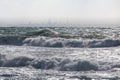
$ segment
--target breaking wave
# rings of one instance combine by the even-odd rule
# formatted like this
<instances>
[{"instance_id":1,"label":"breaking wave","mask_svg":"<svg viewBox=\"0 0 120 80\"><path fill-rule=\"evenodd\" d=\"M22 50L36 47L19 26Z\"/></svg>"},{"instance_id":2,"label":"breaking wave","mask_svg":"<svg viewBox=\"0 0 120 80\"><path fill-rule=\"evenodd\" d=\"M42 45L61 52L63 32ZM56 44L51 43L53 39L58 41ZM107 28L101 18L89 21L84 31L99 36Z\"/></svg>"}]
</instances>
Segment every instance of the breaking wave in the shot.
<instances>
[{"instance_id":1,"label":"breaking wave","mask_svg":"<svg viewBox=\"0 0 120 80\"><path fill-rule=\"evenodd\" d=\"M48 47L75 47L73 48L77 47L75 48L81 48L85 47L89 48L102 47L112 47L119 46L120 44L120 40L116 39L105 39L97 40L99 39L94 40L88 39L89 40L76 39L72 39L58 38L53 38L47 37L39 36L37 37L31 38L27 38L23 41L23 45L32 46Z\"/></svg>"},{"instance_id":2,"label":"breaking wave","mask_svg":"<svg viewBox=\"0 0 120 80\"><path fill-rule=\"evenodd\" d=\"M31 67L37 69L43 69L48 70L50 69L62 71L88 71L92 70L96 71L111 70L111 69L119 67L118 63L106 63L94 61L82 60L80 59L74 60L67 58L68 59L58 58L53 58L49 59L41 58L35 59L37 58L33 58L22 56L16 57L11 59L7 59L5 55L0 55L1 56L0 61L0 67Z\"/></svg>"},{"instance_id":3,"label":"breaking wave","mask_svg":"<svg viewBox=\"0 0 120 80\"><path fill-rule=\"evenodd\" d=\"M51 59L34 59L22 56L21 57L17 57L12 59L8 59L4 58L0 59L0 67L26 67L30 66L37 69L44 69L48 70L49 69L53 69L63 71L85 71L94 70L98 70L98 66L94 64L92 64L92 63L88 61L76 60L75 61L68 59L59 59L55 58Z\"/></svg>"},{"instance_id":4,"label":"breaking wave","mask_svg":"<svg viewBox=\"0 0 120 80\"><path fill-rule=\"evenodd\" d=\"M71 39L61 38L55 38L40 36L35 37L31 37L27 38L28 37L14 36L2 36L4 37L0 37L0 45L15 45L22 46L22 45L26 46L24 45L28 46L32 46L47 47L53 47L60 48L65 47L70 48L68 47L75 48L91 48L106 47L113 47L120 46L120 40L118 39L77 39L69 38Z\"/></svg>"},{"instance_id":5,"label":"breaking wave","mask_svg":"<svg viewBox=\"0 0 120 80\"><path fill-rule=\"evenodd\" d=\"M1 35L0 38L0 45L17 45L21 46L24 45L31 46L48 47L55 47L60 48L65 47L70 48L68 47L77 48L90 48L107 47L115 47L120 45L120 39L114 38L108 38L106 37L105 39L105 35L98 35L94 33L92 33L84 35L74 36L77 34L74 34L74 35L63 32L58 32L53 30L47 29L43 29L41 30L28 32L22 33L18 35Z\"/></svg>"}]
</instances>

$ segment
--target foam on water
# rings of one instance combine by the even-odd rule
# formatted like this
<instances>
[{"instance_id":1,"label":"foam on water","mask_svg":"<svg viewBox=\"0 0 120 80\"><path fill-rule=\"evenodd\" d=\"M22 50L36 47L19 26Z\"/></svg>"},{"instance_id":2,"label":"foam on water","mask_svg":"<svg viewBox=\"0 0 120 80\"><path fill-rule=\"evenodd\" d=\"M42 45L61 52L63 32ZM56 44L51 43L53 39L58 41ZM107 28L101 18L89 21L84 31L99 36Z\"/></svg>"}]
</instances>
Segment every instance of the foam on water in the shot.
<instances>
[{"instance_id":1,"label":"foam on water","mask_svg":"<svg viewBox=\"0 0 120 80\"><path fill-rule=\"evenodd\" d=\"M66 59L58 59L52 58L54 59L39 59L35 60L37 59L32 59L28 57L20 56L22 57L18 57L11 59L9 59L9 60L5 58L1 59L0 60L0 67L23 67L32 66L33 68L40 69L48 69L46 70L51 69L53 69L63 71L85 71L94 70L98 70L98 65L95 64L88 61L79 60L75 60L74 62L74 60Z\"/></svg>"},{"instance_id":2,"label":"foam on water","mask_svg":"<svg viewBox=\"0 0 120 80\"><path fill-rule=\"evenodd\" d=\"M109 28L91 27L69 27L71 28L65 27L46 27L48 28L42 27L18 27L20 28L14 27L10 27L8 28L0 28L0 45L24 45L31 46L48 47L68 47L81 48L86 47L90 48L101 47L115 47L120 45L120 35L119 27L113 28Z\"/></svg>"},{"instance_id":3,"label":"foam on water","mask_svg":"<svg viewBox=\"0 0 120 80\"><path fill-rule=\"evenodd\" d=\"M99 40L95 39L97 40L92 40L88 39L88 40L75 39L71 39L57 38L52 38L40 36L33 38L27 38L23 41L23 45L33 46L48 47L74 47L81 48L85 47L89 48L100 47L112 47L119 46L120 44L120 40L118 39L103 39Z\"/></svg>"},{"instance_id":4,"label":"foam on water","mask_svg":"<svg viewBox=\"0 0 120 80\"><path fill-rule=\"evenodd\" d=\"M111 70L113 68L120 68L120 64L116 63L117 62L112 63L106 62L100 62L95 60L95 61L86 60L82 59L78 59L62 58L56 58L58 57L54 58L32 58L25 56L14 57L14 58L9 59L5 56L9 56L7 55L0 55L1 56L0 61L0 67L14 67L12 68L17 67L31 67L37 69L51 70L49 69L60 71L92 71L90 70L98 71L102 71Z\"/></svg>"}]
</instances>

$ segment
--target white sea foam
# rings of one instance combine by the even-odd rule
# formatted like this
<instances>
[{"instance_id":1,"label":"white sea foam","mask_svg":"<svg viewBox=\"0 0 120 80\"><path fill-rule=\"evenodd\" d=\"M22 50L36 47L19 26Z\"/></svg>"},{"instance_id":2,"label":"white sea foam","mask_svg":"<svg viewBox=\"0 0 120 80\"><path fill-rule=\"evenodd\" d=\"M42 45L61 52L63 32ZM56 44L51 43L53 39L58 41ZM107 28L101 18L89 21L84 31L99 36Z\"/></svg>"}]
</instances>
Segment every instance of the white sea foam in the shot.
<instances>
[{"instance_id":1,"label":"white sea foam","mask_svg":"<svg viewBox=\"0 0 120 80\"><path fill-rule=\"evenodd\" d=\"M37 59L32 59L28 57L20 56L22 57L17 57L12 59L8 59L4 58L5 59L0 59L0 67L23 67L32 66L33 68L40 69L54 69L64 71L83 71L94 70L98 70L98 65L95 64L88 61L78 60L72 61L74 60L66 59L59 59L55 58L51 59L45 59L41 58L43 59L39 59L35 60Z\"/></svg>"},{"instance_id":2,"label":"white sea foam","mask_svg":"<svg viewBox=\"0 0 120 80\"><path fill-rule=\"evenodd\" d=\"M90 48L99 47L112 47L119 46L120 44L120 40L116 39L100 39L102 40L95 39L91 39L93 40L89 39L85 40L87 39L84 40L80 39L72 39L58 38L53 38L47 37L39 36L37 37L31 38L27 38L23 41L23 45L33 46L48 47L76 47L81 48L86 47Z\"/></svg>"},{"instance_id":3,"label":"white sea foam","mask_svg":"<svg viewBox=\"0 0 120 80\"><path fill-rule=\"evenodd\" d=\"M0 49L2 54L0 56L0 67L28 67L36 69L52 70L63 71L88 71L92 70L97 71L101 70L103 71L110 70L114 68L120 68L119 60L120 62L119 53L119 47L117 48L89 48L85 49L67 48L46 48L25 46L0 46Z\"/></svg>"}]
</instances>

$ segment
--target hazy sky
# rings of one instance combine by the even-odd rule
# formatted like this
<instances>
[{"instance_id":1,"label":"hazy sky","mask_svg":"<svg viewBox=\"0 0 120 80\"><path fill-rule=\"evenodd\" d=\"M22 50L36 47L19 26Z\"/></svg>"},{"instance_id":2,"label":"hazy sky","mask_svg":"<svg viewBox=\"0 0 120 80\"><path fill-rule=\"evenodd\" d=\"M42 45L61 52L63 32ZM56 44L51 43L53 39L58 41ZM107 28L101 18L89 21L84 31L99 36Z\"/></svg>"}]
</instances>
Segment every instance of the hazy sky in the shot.
<instances>
[{"instance_id":1,"label":"hazy sky","mask_svg":"<svg viewBox=\"0 0 120 80\"><path fill-rule=\"evenodd\" d=\"M0 0L0 23L11 23L16 22L14 23L25 22L38 22L50 20L57 21L64 21L66 20L76 22L93 22L110 23L115 23L115 22L119 23L120 19L120 0Z\"/></svg>"}]
</instances>

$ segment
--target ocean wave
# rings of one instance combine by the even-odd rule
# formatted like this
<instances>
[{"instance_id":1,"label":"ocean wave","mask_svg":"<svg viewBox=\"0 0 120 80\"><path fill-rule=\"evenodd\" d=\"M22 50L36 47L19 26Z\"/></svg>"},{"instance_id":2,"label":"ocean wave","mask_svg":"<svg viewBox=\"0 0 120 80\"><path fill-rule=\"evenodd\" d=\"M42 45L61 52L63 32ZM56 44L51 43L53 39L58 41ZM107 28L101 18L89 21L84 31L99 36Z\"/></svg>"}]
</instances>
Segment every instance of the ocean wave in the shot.
<instances>
[{"instance_id":1,"label":"ocean wave","mask_svg":"<svg viewBox=\"0 0 120 80\"><path fill-rule=\"evenodd\" d=\"M98 70L98 66L88 61L78 60L73 61L69 59L59 59L55 58L51 59L33 59L28 57L20 56L22 57L17 57L12 59L8 59L4 58L5 59L0 59L0 67L26 67L30 66L36 69L44 69L48 70L49 69L53 69L61 71L85 71L94 70Z\"/></svg>"},{"instance_id":2,"label":"ocean wave","mask_svg":"<svg viewBox=\"0 0 120 80\"><path fill-rule=\"evenodd\" d=\"M105 62L106 63L101 62L84 60L79 59L73 60L69 58L45 58L47 59L43 58L32 58L25 56L23 56L15 57L11 59L8 59L7 60L6 55L0 55L1 56L3 56L0 59L0 67L29 67L37 69L40 69L49 70L49 69L61 71L88 71L92 70L97 71L101 71L110 70L115 68L119 68L119 64L117 63L111 63L107 62L109 63Z\"/></svg>"},{"instance_id":3,"label":"ocean wave","mask_svg":"<svg viewBox=\"0 0 120 80\"><path fill-rule=\"evenodd\" d=\"M107 47L115 47L120 45L119 32L119 28L103 28L83 27L78 28L76 27L63 27L59 28L55 27L22 27L16 28L18 27L11 27L9 28L1 28L0 33L1 34L0 37L0 45L17 45L21 46L24 45L31 46L48 47L53 47L60 48L65 47L70 48L68 47L77 48L90 48Z\"/></svg>"},{"instance_id":4,"label":"ocean wave","mask_svg":"<svg viewBox=\"0 0 120 80\"><path fill-rule=\"evenodd\" d=\"M61 32L49 29L41 29L43 30L38 30L30 32L26 32L25 34L22 34L22 36L30 37L34 37L41 36L55 38L64 38L68 39L73 38L80 38L78 37L85 38L93 38L96 36L92 35L94 36L90 35L86 36L88 35L82 36L76 36L70 33L66 32ZM96 38L98 37L97 35Z\"/></svg>"},{"instance_id":5,"label":"ocean wave","mask_svg":"<svg viewBox=\"0 0 120 80\"><path fill-rule=\"evenodd\" d=\"M1 36L0 39L0 45L13 45L22 46L22 45L26 46L24 45L29 46L34 46L45 47L62 48L64 47L71 48L69 47L74 48L92 48L107 47L115 47L120 46L120 40L118 39L81 39L71 38L69 39L57 37L57 38L52 37L38 36L31 37L21 36Z\"/></svg>"},{"instance_id":6,"label":"ocean wave","mask_svg":"<svg viewBox=\"0 0 120 80\"><path fill-rule=\"evenodd\" d=\"M92 40L90 39L85 40L87 39L84 40L80 39L72 39L58 38L53 38L47 37L39 36L37 37L27 38L23 41L23 45L32 46L48 47L68 47L81 48L85 48L83 47L89 48L104 47L115 47L120 45L120 40L118 39L99 39L101 40L98 39L94 40L93 38Z\"/></svg>"},{"instance_id":7,"label":"ocean wave","mask_svg":"<svg viewBox=\"0 0 120 80\"><path fill-rule=\"evenodd\" d=\"M97 33L93 32L85 32L79 31L81 32L76 32L76 33L71 31L70 33L69 29L67 32L67 30L62 32L53 30L51 29L44 29L40 30L36 30L31 32L27 32L24 34L22 35L25 36L29 37L38 36L43 36L48 37L59 38L57 37L69 39L70 38L76 38L89 39L102 39L106 38L106 36L100 33L95 32Z\"/></svg>"},{"instance_id":8,"label":"ocean wave","mask_svg":"<svg viewBox=\"0 0 120 80\"><path fill-rule=\"evenodd\" d=\"M59 35L59 32L54 31L49 29L41 29L43 30L38 30L30 32L26 32L26 33L22 35L26 36L42 36L55 37Z\"/></svg>"}]
</instances>

